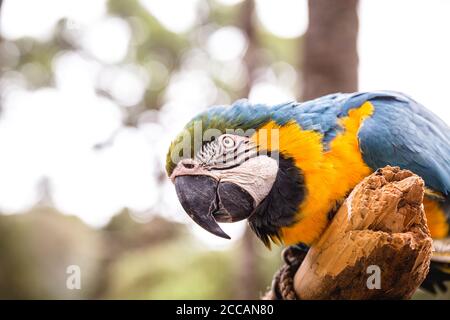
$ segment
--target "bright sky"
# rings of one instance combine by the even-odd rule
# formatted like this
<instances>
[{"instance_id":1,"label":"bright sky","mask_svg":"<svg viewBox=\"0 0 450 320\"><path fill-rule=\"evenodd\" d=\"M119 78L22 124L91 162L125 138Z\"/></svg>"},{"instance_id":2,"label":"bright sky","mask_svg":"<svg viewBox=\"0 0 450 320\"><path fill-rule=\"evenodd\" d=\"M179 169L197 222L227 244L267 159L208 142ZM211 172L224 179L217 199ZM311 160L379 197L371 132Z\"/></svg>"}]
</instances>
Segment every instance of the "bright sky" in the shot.
<instances>
[{"instance_id":1,"label":"bright sky","mask_svg":"<svg viewBox=\"0 0 450 320\"><path fill-rule=\"evenodd\" d=\"M49 177L53 184L55 206L64 213L77 215L93 226L103 226L112 215L125 206L132 209L134 219L147 222L149 211L162 212L175 220L188 221L177 201L173 186L167 181L161 188L155 179L156 169L164 164L166 151L171 139L194 114L213 102L230 103L229 98L215 86L210 77L211 73L234 86L242 86L246 75L240 60L247 46L246 38L235 27L225 27L213 32L205 45L205 52L187 52L183 57L183 68L170 79L159 122L143 122L138 128L119 131L113 145L98 152L91 147L108 138L120 125L123 114L115 101L98 96L93 89L98 80L102 89L109 91L114 99L124 106L133 105L141 99L146 87L157 81L158 74L152 75L138 66L121 64L128 51L130 40L130 28L124 20L106 15L106 0L40 0L5 0L0 25L4 38L13 39L28 35L44 41L51 35L58 18L66 16L80 33L80 43L93 57L88 57L75 53L63 53L53 60L53 69L56 75L56 86L31 92L24 89L24 79L16 72L5 73L0 84L4 110L0 118L0 150L3 155L0 170L0 211L13 214L31 207L38 198L36 187L42 176ZM402 91L411 95L450 123L450 106L448 100L450 65L449 18L450 2L442 0L383 0L373 1L363 0L360 9L360 90L388 89ZM306 0L257 0L257 14L262 27L280 37L297 37L305 31L307 24ZM292 99L297 76L291 65L278 61L261 76L249 94L253 102L275 103ZM172 32L186 32L197 23L198 0L175 1L140 0L144 7ZM195 227L197 235L213 246L221 247L229 243ZM224 226L225 231L235 237L242 233L244 223ZM240 0L219 0L224 5L233 5ZM11 53L18 52L14 47L6 49ZM168 71L161 66L161 74Z\"/></svg>"},{"instance_id":2,"label":"bright sky","mask_svg":"<svg viewBox=\"0 0 450 320\"><path fill-rule=\"evenodd\" d=\"M421 1L417 0L399 0L395 1L383 0L372 1L364 0L360 12L361 23L359 47L360 59L360 90L390 89L405 92L432 110L449 124L450 120L450 104L447 99L447 95L450 89L450 45L450 20L448 16L450 9L450 1L440 0Z\"/></svg>"}]
</instances>

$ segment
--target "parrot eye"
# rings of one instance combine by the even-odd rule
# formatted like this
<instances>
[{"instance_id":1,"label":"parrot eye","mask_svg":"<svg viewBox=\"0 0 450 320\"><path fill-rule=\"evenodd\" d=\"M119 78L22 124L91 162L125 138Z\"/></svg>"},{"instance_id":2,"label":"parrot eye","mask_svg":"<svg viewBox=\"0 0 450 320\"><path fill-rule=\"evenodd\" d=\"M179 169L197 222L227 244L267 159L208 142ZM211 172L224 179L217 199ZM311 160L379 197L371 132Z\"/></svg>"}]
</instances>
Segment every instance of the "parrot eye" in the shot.
<instances>
[{"instance_id":1,"label":"parrot eye","mask_svg":"<svg viewBox=\"0 0 450 320\"><path fill-rule=\"evenodd\" d=\"M230 137L224 137L224 139L222 141L223 146L226 148L231 148L235 146L235 144L234 140Z\"/></svg>"}]
</instances>

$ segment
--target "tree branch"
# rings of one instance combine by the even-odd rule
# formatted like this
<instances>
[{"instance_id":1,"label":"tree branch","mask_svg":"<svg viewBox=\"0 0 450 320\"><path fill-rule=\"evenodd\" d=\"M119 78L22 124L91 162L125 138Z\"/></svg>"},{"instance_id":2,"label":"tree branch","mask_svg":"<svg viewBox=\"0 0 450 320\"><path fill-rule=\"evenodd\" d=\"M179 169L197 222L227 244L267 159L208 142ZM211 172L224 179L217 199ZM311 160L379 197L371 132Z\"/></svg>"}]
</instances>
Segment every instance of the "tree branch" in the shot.
<instances>
[{"instance_id":1,"label":"tree branch","mask_svg":"<svg viewBox=\"0 0 450 320\"><path fill-rule=\"evenodd\" d=\"M422 204L424 192L424 183L422 179L408 170L401 170L397 167L388 166L372 174L356 186L337 213L321 238L309 251L295 274L293 285L296 297L300 299L409 299L421 284L428 273L432 250L432 240L428 229Z\"/></svg>"}]
</instances>

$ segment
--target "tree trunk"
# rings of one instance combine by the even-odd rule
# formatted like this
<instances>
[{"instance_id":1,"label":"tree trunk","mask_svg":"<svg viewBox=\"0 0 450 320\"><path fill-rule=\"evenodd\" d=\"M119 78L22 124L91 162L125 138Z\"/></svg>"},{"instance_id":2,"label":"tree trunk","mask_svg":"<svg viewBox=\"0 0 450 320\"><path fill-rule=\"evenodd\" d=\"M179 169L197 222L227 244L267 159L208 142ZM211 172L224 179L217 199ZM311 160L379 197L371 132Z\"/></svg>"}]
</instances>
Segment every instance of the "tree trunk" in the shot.
<instances>
[{"instance_id":1,"label":"tree trunk","mask_svg":"<svg viewBox=\"0 0 450 320\"><path fill-rule=\"evenodd\" d=\"M239 26L247 38L248 46L244 56L243 61L247 70L248 76L248 80L246 84L241 93L241 97L245 97L248 98L251 88L254 83L255 73L258 63L258 42L254 20L254 13L255 5L254 0L248 0L243 2L240 9L239 22Z\"/></svg>"},{"instance_id":2,"label":"tree trunk","mask_svg":"<svg viewBox=\"0 0 450 320\"><path fill-rule=\"evenodd\" d=\"M357 12L358 0L341 0L337 1L325 0L309 0L309 25L304 38L303 69L303 100L308 100L336 92L350 92L357 91L358 83L357 69L358 65L357 43L358 27L358 16Z\"/></svg>"},{"instance_id":3,"label":"tree trunk","mask_svg":"<svg viewBox=\"0 0 450 320\"><path fill-rule=\"evenodd\" d=\"M240 251L239 254L240 258L238 262L238 273L236 279L236 298L246 300L259 298L258 297L261 279L258 266L257 247L256 239L254 234L250 228L247 226L241 241Z\"/></svg>"},{"instance_id":4,"label":"tree trunk","mask_svg":"<svg viewBox=\"0 0 450 320\"><path fill-rule=\"evenodd\" d=\"M239 256L240 256L236 279L236 299L257 299L259 291L261 279L258 266L257 255L257 245L255 236L247 225L246 229L241 241ZM248 97L250 91L254 81L254 72L257 66L257 53L258 43L253 18L255 5L253 0L249 0L242 3L240 10L238 25L244 33L247 38L248 46L244 59L244 63L248 73L248 80L241 93L241 97Z\"/></svg>"}]
</instances>

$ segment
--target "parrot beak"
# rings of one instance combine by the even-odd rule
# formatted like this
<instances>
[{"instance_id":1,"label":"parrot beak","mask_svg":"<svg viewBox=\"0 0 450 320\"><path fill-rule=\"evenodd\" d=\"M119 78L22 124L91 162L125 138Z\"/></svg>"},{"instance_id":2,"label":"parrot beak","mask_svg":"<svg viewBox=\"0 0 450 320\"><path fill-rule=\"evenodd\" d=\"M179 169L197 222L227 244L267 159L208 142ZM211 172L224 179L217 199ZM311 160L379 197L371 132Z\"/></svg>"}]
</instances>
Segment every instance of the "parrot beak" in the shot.
<instances>
[{"instance_id":1,"label":"parrot beak","mask_svg":"<svg viewBox=\"0 0 450 320\"><path fill-rule=\"evenodd\" d=\"M217 222L234 222L249 218L254 211L255 205L255 199L243 188L235 183L226 179L223 175L223 171L219 173L205 170L201 165L195 161L190 159L186 159L181 161L172 174L171 179L175 185L177 195L182 206L189 216L201 227L207 231L215 235L227 239L231 239L220 227Z\"/></svg>"},{"instance_id":2,"label":"parrot beak","mask_svg":"<svg viewBox=\"0 0 450 320\"><path fill-rule=\"evenodd\" d=\"M174 182L177 195L184 209L187 213L199 226L213 234L226 239L231 239L220 227L212 214L217 210L216 192L218 184L218 181L211 177L203 175L186 175L176 177Z\"/></svg>"}]
</instances>

